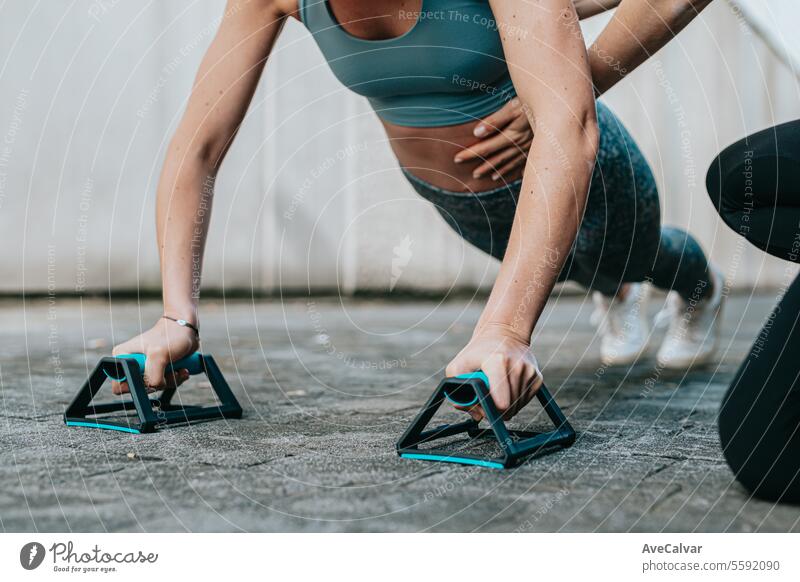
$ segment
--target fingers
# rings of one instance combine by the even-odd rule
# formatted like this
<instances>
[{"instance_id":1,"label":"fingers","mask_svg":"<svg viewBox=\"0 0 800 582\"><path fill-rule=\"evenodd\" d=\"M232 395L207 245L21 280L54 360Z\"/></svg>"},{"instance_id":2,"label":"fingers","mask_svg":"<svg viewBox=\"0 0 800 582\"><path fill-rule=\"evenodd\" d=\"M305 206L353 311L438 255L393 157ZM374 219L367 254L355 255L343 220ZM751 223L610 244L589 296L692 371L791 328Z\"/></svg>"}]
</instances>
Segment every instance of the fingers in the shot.
<instances>
[{"instance_id":1,"label":"fingers","mask_svg":"<svg viewBox=\"0 0 800 582\"><path fill-rule=\"evenodd\" d=\"M191 377L187 369L182 369L180 370L172 371L165 374L163 388L177 388ZM121 382L112 381L112 394L119 395L128 393L130 390L127 382ZM148 386L150 388L156 388Z\"/></svg>"},{"instance_id":2,"label":"fingers","mask_svg":"<svg viewBox=\"0 0 800 582\"><path fill-rule=\"evenodd\" d=\"M129 353L141 353L142 349L142 344L141 339L137 337L122 343L114 347L112 351L112 355L116 356ZM112 394L119 395L130 392L127 382L122 382L122 383L112 380L111 388L112 390Z\"/></svg>"},{"instance_id":3,"label":"fingers","mask_svg":"<svg viewBox=\"0 0 800 582\"><path fill-rule=\"evenodd\" d=\"M501 176L524 164L531 144L531 138L521 134L503 132L503 133L465 149L458 153L454 161L458 163L470 161L478 161L482 162L473 171L473 177L480 178L494 171L493 179L497 180Z\"/></svg>"},{"instance_id":4,"label":"fingers","mask_svg":"<svg viewBox=\"0 0 800 582\"><path fill-rule=\"evenodd\" d=\"M518 98L514 98L497 111L484 118L477 124L473 130L474 137L482 138L498 131L507 125L517 117L518 117L521 104Z\"/></svg>"},{"instance_id":5,"label":"fingers","mask_svg":"<svg viewBox=\"0 0 800 582\"><path fill-rule=\"evenodd\" d=\"M514 147L509 147L488 159L475 169L474 174L479 174L482 176L492 172L492 180L498 180L503 175L518 167L527 160L525 151Z\"/></svg>"},{"instance_id":6,"label":"fingers","mask_svg":"<svg viewBox=\"0 0 800 582\"><path fill-rule=\"evenodd\" d=\"M188 380L190 376L188 370L184 369L168 372L165 376L165 388L176 388Z\"/></svg>"},{"instance_id":7,"label":"fingers","mask_svg":"<svg viewBox=\"0 0 800 582\"><path fill-rule=\"evenodd\" d=\"M497 353L487 357L483 365L483 370L489 379L490 387L490 395L495 406L498 412L503 416L507 413L518 396L517 389L509 380L509 366L510 362L507 354Z\"/></svg>"},{"instance_id":8,"label":"fingers","mask_svg":"<svg viewBox=\"0 0 800 582\"><path fill-rule=\"evenodd\" d=\"M527 362L521 369L519 375L520 396L514 406L509 418L515 416L532 400L542 383L542 379L541 374L536 365Z\"/></svg>"},{"instance_id":9,"label":"fingers","mask_svg":"<svg viewBox=\"0 0 800 582\"><path fill-rule=\"evenodd\" d=\"M146 387L150 389L162 389L166 386L165 381L165 371L166 367L169 363L169 356L166 350L151 350L146 356L144 375L144 382Z\"/></svg>"},{"instance_id":10,"label":"fingers","mask_svg":"<svg viewBox=\"0 0 800 582\"><path fill-rule=\"evenodd\" d=\"M475 406L470 408L468 412L474 421L478 422L482 421L485 416L484 412L481 406Z\"/></svg>"},{"instance_id":11,"label":"fingers","mask_svg":"<svg viewBox=\"0 0 800 582\"><path fill-rule=\"evenodd\" d=\"M167 388L177 388L190 378L189 370L185 369L171 370L167 371L166 368L171 362L169 355L164 355L160 352L151 352L146 358L144 376L145 384L149 391L159 390Z\"/></svg>"},{"instance_id":12,"label":"fingers","mask_svg":"<svg viewBox=\"0 0 800 582\"><path fill-rule=\"evenodd\" d=\"M497 410L504 420L509 420L518 414L532 399L542 382L541 375L535 362L525 359L514 359L505 354L498 354L489 358L483 368L490 380L490 394ZM489 369L493 370L490 375Z\"/></svg>"},{"instance_id":13,"label":"fingers","mask_svg":"<svg viewBox=\"0 0 800 582\"><path fill-rule=\"evenodd\" d=\"M446 373L448 377L471 372L482 369L489 379L489 392L496 409L504 420L510 420L528 404L543 382L535 358L530 357L530 354L523 356L513 356L504 352L496 352L475 361L471 358L457 358L447 366ZM485 417L484 411L479 404L468 408L455 406L456 409L468 412L474 420L479 421Z\"/></svg>"},{"instance_id":14,"label":"fingers","mask_svg":"<svg viewBox=\"0 0 800 582\"><path fill-rule=\"evenodd\" d=\"M445 369L445 374L447 377L451 377L472 372L480 368L480 362L476 362L470 361L471 359L461 357L459 355L449 363Z\"/></svg>"},{"instance_id":15,"label":"fingers","mask_svg":"<svg viewBox=\"0 0 800 582\"><path fill-rule=\"evenodd\" d=\"M480 361L471 361L471 359L457 356L445 369L445 376L450 377L473 372L480 369ZM466 408L465 407L453 406L458 410L464 411L470 414L473 420L480 422L484 415L480 406L473 406Z\"/></svg>"},{"instance_id":16,"label":"fingers","mask_svg":"<svg viewBox=\"0 0 800 582\"><path fill-rule=\"evenodd\" d=\"M463 407L454 405L455 409L460 411L467 412L471 416L473 420L479 422L483 419L484 415L483 411L480 405L476 405L468 407Z\"/></svg>"},{"instance_id":17,"label":"fingers","mask_svg":"<svg viewBox=\"0 0 800 582\"><path fill-rule=\"evenodd\" d=\"M511 373L517 386L517 398L512 404L511 408L507 414L508 419L512 418L527 405L531 398L532 394L529 389L535 375L531 365L522 364L515 366Z\"/></svg>"},{"instance_id":18,"label":"fingers","mask_svg":"<svg viewBox=\"0 0 800 582\"><path fill-rule=\"evenodd\" d=\"M510 101L499 110L485 118L475 126L473 133L480 141L456 154L454 158L455 164L480 159L485 160L490 157L506 150L520 152L520 150L527 151L530 146L533 134L531 124L519 99L515 98ZM492 170L485 168L485 163L472 174L476 178L480 178Z\"/></svg>"},{"instance_id":19,"label":"fingers","mask_svg":"<svg viewBox=\"0 0 800 582\"><path fill-rule=\"evenodd\" d=\"M151 391L167 388L178 387L190 377L187 369L176 370L168 369L170 363L190 353L196 348L198 343L196 335L188 329L166 324L163 318L152 328L144 333L114 347L112 354L117 357L126 354L145 354L144 370L141 370L146 388ZM112 382L112 393L117 394L129 392L130 388L127 382Z\"/></svg>"},{"instance_id":20,"label":"fingers","mask_svg":"<svg viewBox=\"0 0 800 582\"><path fill-rule=\"evenodd\" d=\"M492 180L498 180L502 177L506 177L513 171L520 167L523 167L527 161L527 156L523 153L519 153L519 155L513 158L508 162L497 170L492 176Z\"/></svg>"},{"instance_id":21,"label":"fingers","mask_svg":"<svg viewBox=\"0 0 800 582\"><path fill-rule=\"evenodd\" d=\"M514 136L505 133L501 133L482 140L465 149L461 150L454 158L455 163L462 163L474 160L486 160L497 153L507 149L515 150L517 147L514 143ZM474 177L478 177L473 173Z\"/></svg>"},{"instance_id":22,"label":"fingers","mask_svg":"<svg viewBox=\"0 0 800 582\"><path fill-rule=\"evenodd\" d=\"M112 355L117 356L124 354L139 353L145 353L144 346L144 342L142 336L138 336L133 338L114 347L112 351Z\"/></svg>"},{"instance_id":23,"label":"fingers","mask_svg":"<svg viewBox=\"0 0 800 582\"><path fill-rule=\"evenodd\" d=\"M525 373L524 366L512 366L508 373L510 386L512 386L512 392L517 395L512 398L509 408L503 416L504 420L508 420L514 417L526 402L524 402L526 394Z\"/></svg>"},{"instance_id":24,"label":"fingers","mask_svg":"<svg viewBox=\"0 0 800 582\"><path fill-rule=\"evenodd\" d=\"M176 387L179 386L185 382L189 380L190 376L189 370L185 369L180 370L180 371L178 383L177 382Z\"/></svg>"}]
</instances>

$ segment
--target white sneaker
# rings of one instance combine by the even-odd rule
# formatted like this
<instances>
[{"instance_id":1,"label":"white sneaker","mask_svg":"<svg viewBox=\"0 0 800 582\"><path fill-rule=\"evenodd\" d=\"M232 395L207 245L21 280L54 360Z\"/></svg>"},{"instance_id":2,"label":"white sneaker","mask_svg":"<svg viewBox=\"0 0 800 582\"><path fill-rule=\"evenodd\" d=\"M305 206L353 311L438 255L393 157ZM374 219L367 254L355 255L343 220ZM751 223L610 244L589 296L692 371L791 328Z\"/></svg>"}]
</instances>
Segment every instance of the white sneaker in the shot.
<instances>
[{"instance_id":1,"label":"white sneaker","mask_svg":"<svg viewBox=\"0 0 800 582\"><path fill-rule=\"evenodd\" d=\"M636 361L646 350L650 332L646 312L647 301L649 296L649 286L637 283L628 285L628 290L624 299L609 298L598 292L593 292L593 300L595 304L595 310L590 321L597 326L601 335L601 360L604 365L629 365Z\"/></svg>"},{"instance_id":2,"label":"white sneaker","mask_svg":"<svg viewBox=\"0 0 800 582\"><path fill-rule=\"evenodd\" d=\"M716 352L720 339L721 313L725 297L723 296L724 276L716 267L709 266L714 289L711 297L698 301L687 301L674 292L670 292L665 309L657 316L657 320L668 320L668 328L666 337L657 355L658 365L668 369L685 369L708 362Z\"/></svg>"}]
</instances>

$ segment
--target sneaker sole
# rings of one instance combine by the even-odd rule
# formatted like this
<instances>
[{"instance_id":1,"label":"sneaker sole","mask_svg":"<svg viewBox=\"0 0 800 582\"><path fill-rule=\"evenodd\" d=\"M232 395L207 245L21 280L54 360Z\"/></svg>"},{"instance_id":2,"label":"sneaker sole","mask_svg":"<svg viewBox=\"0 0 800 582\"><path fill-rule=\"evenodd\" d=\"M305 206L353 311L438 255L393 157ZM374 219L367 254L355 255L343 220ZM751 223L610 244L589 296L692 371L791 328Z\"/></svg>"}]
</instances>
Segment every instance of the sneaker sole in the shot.
<instances>
[{"instance_id":1,"label":"sneaker sole","mask_svg":"<svg viewBox=\"0 0 800 582\"><path fill-rule=\"evenodd\" d=\"M665 360L657 356L657 363L660 368L671 370L689 370L693 368L707 364L713 359L717 352L717 346L715 345L707 354L700 356L696 356L684 358Z\"/></svg>"},{"instance_id":2,"label":"sneaker sole","mask_svg":"<svg viewBox=\"0 0 800 582\"><path fill-rule=\"evenodd\" d=\"M601 355L601 363L605 366L625 366L633 364L646 355L649 350L649 343L644 345L638 352L629 357L621 358L616 356L612 357Z\"/></svg>"}]
</instances>

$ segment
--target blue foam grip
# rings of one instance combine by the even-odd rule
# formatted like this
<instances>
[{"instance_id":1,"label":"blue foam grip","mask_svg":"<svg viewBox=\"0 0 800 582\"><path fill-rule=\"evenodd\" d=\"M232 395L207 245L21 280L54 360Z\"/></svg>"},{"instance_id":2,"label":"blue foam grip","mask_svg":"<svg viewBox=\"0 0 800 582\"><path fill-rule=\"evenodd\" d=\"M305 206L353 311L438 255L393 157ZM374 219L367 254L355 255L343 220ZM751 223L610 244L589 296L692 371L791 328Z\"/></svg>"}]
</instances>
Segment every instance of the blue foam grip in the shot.
<instances>
[{"instance_id":1,"label":"blue foam grip","mask_svg":"<svg viewBox=\"0 0 800 582\"><path fill-rule=\"evenodd\" d=\"M488 389L490 384L488 376L481 370L479 370L474 372L463 374L456 376L456 378L463 379L469 379L478 378L484 381Z\"/></svg>"},{"instance_id":2,"label":"blue foam grip","mask_svg":"<svg viewBox=\"0 0 800 582\"><path fill-rule=\"evenodd\" d=\"M462 407L468 407L477 404L478 400L477 394L473 392L471 398L468 402L462 399L457 399L456 394L451 394L445 391L445 398L454 405ZM488 377L482 370L479 370L474 372L458 375L454 378L461 379L480 379L484 382L488 389L490 384Z\"/></svg>"},{"instance_id":3,"label":"blue foam grip","mask_svg":"<svg viewBox=\"0 0 800 582\"><path fill-rule=\"evenodd\" d=\"M186 369L190 375L196 375L204 372L201 355L198 351L170 364L166 367L165 372L176 370ZM119 358L132 359L136 360L142 372L144 372L146 357L144 354L137 353L135 354L121 354L114 357ZM115 378L106 372L106 375L111 379L120 382L125 382L125 377L119 378Z\"/></svg>"}]
</instances>

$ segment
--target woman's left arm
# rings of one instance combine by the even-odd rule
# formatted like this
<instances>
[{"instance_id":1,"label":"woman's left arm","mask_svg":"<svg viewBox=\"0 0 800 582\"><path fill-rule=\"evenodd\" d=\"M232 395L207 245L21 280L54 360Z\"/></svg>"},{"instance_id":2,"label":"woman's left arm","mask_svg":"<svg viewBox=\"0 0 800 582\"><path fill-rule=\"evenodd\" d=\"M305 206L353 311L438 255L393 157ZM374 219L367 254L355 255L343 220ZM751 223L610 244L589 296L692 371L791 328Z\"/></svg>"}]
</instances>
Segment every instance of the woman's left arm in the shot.
<instances>
[{"instance_id":1,"label":"woman's left arm","mask_svg":"<svg viewBox=\"0 0 800 582\"><path fill-rule=\"evenodd\" d=\"M597 97L603 94L669 42L695 18L713 0L573 0L579 19L587 18L618 6L614 16L588 50L590 68ZM512 172L523 164L533 133L518 100L514 99L474 127L475 137L481 140L456 155L458 162L481 161L474 171L478 177L491 173L495 180Z\"/></svg>"},{"instance_id":2,"label":"woman's left arm","mask_svg":"<svg viewBox=\"0 0 800 582\"><path fill-rule=\"evenodd\" d=\"M713 0L621 0L613 17L589 49L590 66L597 96L601 95L663 47L691 22ZM586 0L587 5L593 0Z\"/></svg>"},{"instance_id":3,"label":"woman's left arm","mask_svg":"<svg viewBox=\"0 0 800 582\"><path fill-rule=\"evenodd\" d=\"M540 0L535 3L516 0L489 0L500 31L506 58L514 86L532 124L537 130L530 149L509 242L496 282L470 342L448 366L447 375L454 375L482 369L489 377L492 397L499 410L510 418L527 403L541 384L541 377L530 349L530 337L576 236L583 212L598 145L596 113L586 49L571 0ZM473 416L480 416L482 411L472 410Z\"/></svg>"}]
</instances>

